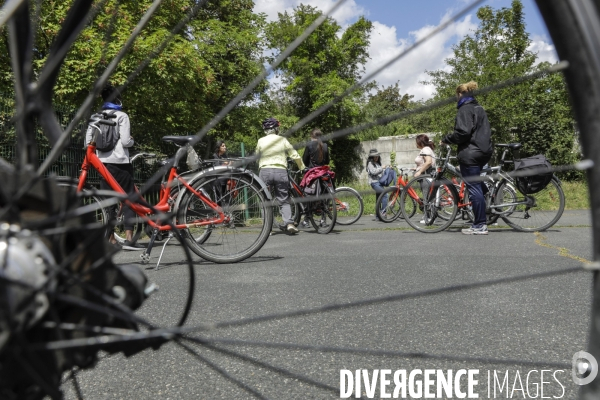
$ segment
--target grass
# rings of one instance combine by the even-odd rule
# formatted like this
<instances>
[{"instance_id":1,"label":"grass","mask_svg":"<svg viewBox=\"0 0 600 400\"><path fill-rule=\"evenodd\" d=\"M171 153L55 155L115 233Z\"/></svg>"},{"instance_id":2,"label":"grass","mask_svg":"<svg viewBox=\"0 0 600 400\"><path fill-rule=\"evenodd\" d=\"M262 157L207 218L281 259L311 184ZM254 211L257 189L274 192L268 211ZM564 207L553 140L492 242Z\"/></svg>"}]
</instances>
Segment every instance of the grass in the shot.
<instances>
[{"instance_id":1,"label":"grass","mask_svg":"<svg viewBox=\"0 0 600 400\"><path fill-rule=\"evenodd\" d=\"M588 186L586 182L568 182L564 181L560 183L565 194L565 209L569 210L584 209L589 209L589 199ZM349 186L359 191L363 197L364 207L363 215L374 215L375 211L376 199L374 190L367 184L354 182L338 186Z\"/></svg>"}]
</instances>

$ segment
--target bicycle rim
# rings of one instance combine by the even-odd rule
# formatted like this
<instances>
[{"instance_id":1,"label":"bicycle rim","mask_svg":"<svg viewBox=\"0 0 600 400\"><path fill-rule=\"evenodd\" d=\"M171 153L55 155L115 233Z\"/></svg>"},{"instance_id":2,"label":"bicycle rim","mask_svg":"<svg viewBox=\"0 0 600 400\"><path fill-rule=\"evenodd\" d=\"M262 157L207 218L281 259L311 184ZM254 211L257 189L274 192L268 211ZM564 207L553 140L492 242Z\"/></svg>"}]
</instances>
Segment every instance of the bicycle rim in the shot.
<instances>
[{"instance_id":1,"label":"bicycle rim","mask_svg":"<svg viewBox=\"0 0 600 400\"><path fill-rule=\"evenodd\" d=\"M309 213L308 218L315 230L320 234L327 234L331 232L335 226L337 215L337 207L336 207L334 194L329 191L329 187L323 191L325 192L318 194L319 199L315 201L311 201L309 207Z\"/></svg>"},{"instance_id":2,"label":"bicycle rim","mask_svg":"<svg viewBox=\"0 0 600 400\"><path fill-rule=\"evenodd\" d=\"M504 181L498 189L502 195L496 198L496 205L507 204L505 200L513 200L518 205L501 207L497 207L498 211L502 213L502 219L511 227L516 230L526 232L543 231L553 226L561 218L565 205L565 200L564 193L557 179L553 179L543 190L535 194L525 195L518 191L516 193L503 188L508 185L508 181Z\"/></svg>"},{"instance_id":3,"label":"bicycle rim","mask_svg":"<svg viewBox=\"0 0 600 400\"><path fill-rule=\"evenodd\" d=\"M200 226L192 226L182 231L187 243L196 254L207 260L218 263L230 263L242 261L256 253L266 242L272 227L272 207L268 205L262 191L246 178L237 176L210 178L194 185L194 189L203 193L207 193L210 199L221 207L227 219L224 223ZM218 213L191 192L187 191L178 211L179 223L190 223L218 217ZM202 237L202 245L198 242Z\"/></svg>"},{"instance_id":4,"label":"bicycle rim","mask_svg":"<svg viewBox=\"0 0 600 400\"><path fill-rule=\"evenodd\" d=\"M360 195L356 190L348 187L338 187L335 192L335 201L337 208L336 223L342 225L350 225L358 221L362 215L364 206L362 197Z\"/></svg>"},{"instance_id":5,"label":"bicycle rim","mask_svg":"<svg viewBox=\"0 0 600 400\"><path fill-rule=\"evenodd\" d=\"M453 222L456 216L458 209L458 196L451 182L444 180L435 181L430 176L420 176L408 182L406 187L402 191L400 199L403 215L406 222L413 228L421 232L428 233L434 233L442 231L448 228ZM439 213L443 213L448 219L439 218Z\"/></svg>"},{"instance_id":6,"label":"bicycle rim","mask_svg":"<svg viewBox=\"0 0 600 400\"><path fill-rule=\"evenodd\" d=\"M124 209L124 206L117 206L118 211L116 211L116 223L114 227L114 236L117 242L122 245L126 240L126 233L124 225L124 217L123 213ZM141 236L144 231L143 224L140 217L137 215L135 215L133 223L132 243L135 243Z\"/></svg>"},{"instance_id":7,"label":"bicycle rim","mask_svg":"<svg viewBox=\"0 0 600 400\"><path fill-rule=\"evenodd\" d=\"M384 210L381 212L379 212L379 217L381 221L386 223L390 223L394 221L399 218L402 214L401 209L401 204L400 195L401 191L396 187L391 187L385 189L383 193L379 197L376 204L376 210ZM388 199L385 207L383 207L383 203L384 199Z\"/></svg>"}]
</instances>

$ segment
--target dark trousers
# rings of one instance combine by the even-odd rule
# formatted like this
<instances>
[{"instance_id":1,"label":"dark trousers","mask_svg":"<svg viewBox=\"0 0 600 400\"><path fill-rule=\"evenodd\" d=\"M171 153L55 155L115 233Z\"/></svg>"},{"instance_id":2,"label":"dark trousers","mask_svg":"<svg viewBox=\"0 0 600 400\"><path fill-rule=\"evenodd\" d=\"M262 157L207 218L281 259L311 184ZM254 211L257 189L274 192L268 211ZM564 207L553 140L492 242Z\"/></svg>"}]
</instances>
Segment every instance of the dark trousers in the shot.
<instances>
[{"instance_id":1,"label":"dark trousers","mask_svg":"<svg viewBox=\"0 0 600 400\"><path fill-rule=\"evenodd\" d=\"M478 228L485 224L486 224L486 207L484 194L488 191L483 181L479 180L481 171L484 164L480 165L468 165L460 164L460 168L461 174L467 188L474 216L473 226Z\"/></svg>"},{"instance_id":2,"label":"dark trousers","mask_svg":"<svg viewBox=\"0 0 600 400\"><path fill-rule=\"evenodd\" d=\"M135 189L133 175L133 168L132 164L115 164L105 163L104 165L119 184L124 191L129 195L135 194ZM123 216L124 220L124 230L133 230L136 213L127 206L124 206ZM113 190L107 182L101 177L100 186L101 190ZM109 219L114 220L116 217L112 211ZM111 206L111 210L115 209Z\"/></svg>"}]
</instances>

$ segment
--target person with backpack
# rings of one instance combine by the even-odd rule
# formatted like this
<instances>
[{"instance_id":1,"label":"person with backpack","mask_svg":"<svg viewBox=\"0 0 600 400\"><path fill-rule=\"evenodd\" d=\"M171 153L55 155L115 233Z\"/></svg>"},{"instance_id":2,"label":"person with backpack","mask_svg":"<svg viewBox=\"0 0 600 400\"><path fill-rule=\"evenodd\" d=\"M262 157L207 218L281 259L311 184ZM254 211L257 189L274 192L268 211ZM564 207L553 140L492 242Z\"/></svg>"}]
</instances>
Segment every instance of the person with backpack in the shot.
<instances>
[{"instance_id":1,"label":"person with backpack","mask_svg":"<svg viewBox=\"0 0 600 400\"><path fill-rule=\"evenodd\" d=\"M116 122L116 126L102 125L103 132L97 136L97 156L125 192L130 195L135 194L133 174L133 167L130 161L129 150L135 143L130 131L130 118L123 110L121 96L118 90L109 83L102 90L101 95L103 102L102 111L107 114L112 114L116 117L109 119ZM136 213L125 205L123 214L126 239L122 246L123 250L144 250L145 247L132 241L133 231ZM86 146L92 141L94 130L89 126L86 135ZM105 180L101 177L100 186L101 190L113 190ZM112 231L109 235L109 243L118 244ZM114 220L116 216L111 214L110 218Z\"/></svg>"},{"instance_id":2,"label":"person with backpack","mask_svg":"<svg viewBox=\"0 0 600 400\"><path fill-rule=\"evenodd\" d=\"M485 194L488 190L483 181L478 179L483 167L491 158L493 150L491 138L491 127L486 112L473 96L473 92L478 88L478 84L473 81L459 85L456 89L457 105L458 112L455 121L454 131L443 138L441 144L458 144L457 158L460 164L460 170L468 191L474 215L474 220L471 227L462 229L462 233L468 235L487 235Z\"/></svg>"},{"instance_id":3,"label":"person with backpack","mask_svg":"<svg viewBox=\"0 0 600 400\"><path fill-rule=\"evenodd\" d=\"M290 234L294 234L299 231L293 222L290 202L289 185L289 179L287 173L287 157L292 158L297 164L300 170L306 170L305 166L300 156L286 138L278 135L280 123L276 118L269 118L263 121L262 126L266 135L258 140L256 151L259 156L259 176L274 192L275 196L279 203L284 225L280 228Z\"/></svg>"},{"instance_id":4,"label":"person with backpack","mask_svg":"<svg viewBox=\"0 0 600 400\"><path fill-rule=\"evenodd\" d=\"M380 160L380 154L377 149L373 148L369 152L366 164L366 168L368 175L368 182L376 193L376 203L380 196L384 196L381 203L381 210L385 210L387 205L387 194L383 194L384 188L380 181L385 171L389 166L383 167ZM380 211L384 216L386 211L381 211L375 210L375 217L372 221L380 221Z\"/></svg>"}]
</instances>

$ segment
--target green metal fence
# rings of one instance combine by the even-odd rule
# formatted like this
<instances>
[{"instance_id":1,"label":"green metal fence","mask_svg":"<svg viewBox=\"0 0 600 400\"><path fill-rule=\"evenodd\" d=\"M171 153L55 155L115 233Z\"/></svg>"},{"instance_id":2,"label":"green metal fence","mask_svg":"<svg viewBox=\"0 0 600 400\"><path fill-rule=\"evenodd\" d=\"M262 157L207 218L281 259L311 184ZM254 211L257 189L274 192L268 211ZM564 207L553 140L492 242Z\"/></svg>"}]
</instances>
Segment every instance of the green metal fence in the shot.
<instances>
[{"instance_id":1,"label":"green metal fence","mask_svg":"<svg viewBox=\"0 0 600 400\"><path fill-rule=\"evenodd\" d=\"M85 156L84 138L82 133L86 126L84 121L77 127L69 145L60 157L51 166L46 173L63 177L78 178L83 160ZM0 92L0 157L13 164L16 156L16 144L14 124L12 120L14 113L14 101L12 96ZM157 158L147 159L138 158L133 162L135 185L142 185L160 169L160 162L168 156L157 156ZM44 135L40 126L36 124L36 138L39 148L39 162L43 162L48 155L51 149L47 139ZM229 157L242 157L251 153L244 143L227 142ZM55 108L57 119L64 129L75 118L75 111L70 111L60 107ZM98 187L100 180L100 176L93 168L88 174L87 183ZM157 202L160 185L154 185L146 197L149 202ZM205 154L203 150L198 150L199 155ZM184 162L180 167L185 170ZM177 151L173 145L173 154ZM207 153L212 154L212 150Z\"/></svg>"}]
</instances>

